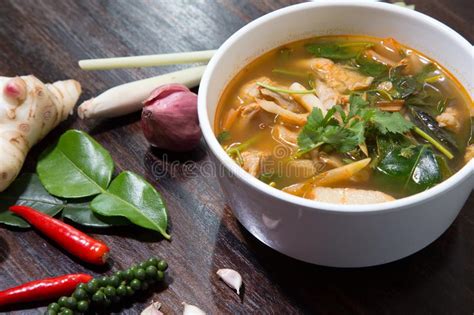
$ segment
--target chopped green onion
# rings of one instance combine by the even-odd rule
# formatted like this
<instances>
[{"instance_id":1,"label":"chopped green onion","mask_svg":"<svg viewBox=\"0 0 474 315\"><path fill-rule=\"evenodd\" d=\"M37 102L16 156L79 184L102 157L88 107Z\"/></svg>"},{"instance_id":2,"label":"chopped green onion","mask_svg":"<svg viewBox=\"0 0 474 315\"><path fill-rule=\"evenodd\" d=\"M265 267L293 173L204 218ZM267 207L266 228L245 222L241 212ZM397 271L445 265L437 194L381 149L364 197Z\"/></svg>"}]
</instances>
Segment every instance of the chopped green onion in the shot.
<instances>
[{"instance_id":1,"label":"chopped green onion","mask_svg":"<svg viewBox=\"0 0 474 315\"><path fill-rule=\"evenodd\" d=\"M424 82L429 83L434 83L440 80L444 77L442 74L438 74L440 75L434 75L436 76L429 77L424 80Z\"/></svg>"},{"instance_id":2,"label":"chopped green onion","mask_svg":"<svg viewBox=\"0 0 474 315\"><path fill-rule=\"evenodd\" d=\"M223 131L216 136L218 137L216 137L219 143L221 143L231 138L229 137L231 136L229 131L223 130L225 131Z\"/></svg>"},{"instance_id":3,"label":"chopped green onion","mask_svg":"<svg viewBox=\"0 0 474 315\"><path fill-rule=\"evenodd\" d=\"M383 96L389 100L392 101L393 99L392 95L385 90L381 89L375 89L374 90L370 90L366 91L369 93L371 92L375 92Z\"/></svg>"},{"instance_id":4,"label":"chopped green onion","mask_svg":"<svg viewBox=\"0 0 474 315\"><path fill-rule=\"evenodd\" d=\"M374 46L374 43L366 42L346 42L342 43L338 43L336 44L340 47L358 47L362 46L368 48Z\"/></svg>"},{"instance_id":5,"label":"chopped green onion","mask_svg":"<svg viewBox=\"0 0 474 315\"><path fill-rule=\"evenodd\" d=\"M273 70L272 68L272 73L274 73L286 75L298 77L305 78L309 75L307 73L299 72L288 70L281 68L274 68Z\"/></svg>"},{"instance_id":6,"label":"chopped green onion","mask_svg":"<svg viewBox=\"0 0 474 315\"><path fill-rule=\"evenodd\" d=\"M229 147L226 149L226 153L229 155L232 155L237 153L240 152L241 148L239 147L242 145L238 145L234 147Z\"/></svg>"},{"instance_id":7,"label":"chopped green onion","mask_svg":"<svg viewBox=\"0 0 474 315\"><path fill-rule=\"evenodd\" d=\"M285 89L277 87L260 82L255 83L258 85L274 92L280 93L291 94L310 94L315 93L315 89L307 90L293 90Z\"/></svg>"},{"instance_id":8,"label":"chopped green onion","mask_svg":"<svg viewBox=\"0 0 474 315\"><path fill-rule=\"evenodd\" d=\"M382 95L383 95L391 101L393 100L393 99L392 95L385 90L381 89L377 89L377 92Z\"/></svg>"},{"instance_id":9,"label":"chopped green onion","mask_svg":"<svg viewBox=\"0 0 474 315\"><path fill-rule=\"evenodd\" d=\"M419 135L430 143L437 149L442 153L449 159L453 159L454 157L454 155L440 143L433 138L425 132L419 128L418 127L414 127L414 131Z\"/></svg>"},{"instance_id":10,"label":"chopped green onion","mask_svg":"<svg viewBox=\"0 0 474 315\"><path fill-rule=\"evenodd\" d=\"M262 136L261 132L260 134L258 134L244 142L238 145L231 147L229 147L226 151L226 153L230 155L237 154L246 149L251 145L257 141Z\"/></svg>"},{"instance_id":11,"label":"chopped green onion","mask_svg":"<svg viewBox=\"0 0 474 315\"><path fill-rule=\"evenodd\" d=\"M445 98L445 99L438 102L436 109L439 114L442 114L445 110L447 106L448 102L448 98Z\"/></svg>"},{"instance_id":12,"label":"chopped green onion","mask_svg":"<svg viewBox=\"0 0 474 315\"><path fill-rule=\"evenodd\" d=\"M275 175L274 172L266 172L261 174L259 174L261 175L257 178L261 181L267 184L269 184L271 183L274 176Z\"/></svg>"}]
</instances>

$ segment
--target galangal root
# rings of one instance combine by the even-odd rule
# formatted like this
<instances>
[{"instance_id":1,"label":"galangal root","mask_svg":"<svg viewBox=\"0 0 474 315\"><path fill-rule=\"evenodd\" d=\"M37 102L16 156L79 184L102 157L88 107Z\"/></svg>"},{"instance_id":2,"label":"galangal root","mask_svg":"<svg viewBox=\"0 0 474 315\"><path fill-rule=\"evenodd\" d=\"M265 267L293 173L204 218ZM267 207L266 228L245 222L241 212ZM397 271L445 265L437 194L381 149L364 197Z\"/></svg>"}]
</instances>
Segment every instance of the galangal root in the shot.
<instances>
[{"instance_id":1,"label":"galangal root","mask_svg":"<svg viewBox=\"0 0 474 315\"><path fill-rule=\"evenodd\" d=\"M29 150L70 114L81 93L81 87L78 81L72 80L60 81L50 84L45 84L32 75L17 77L0 77L0 192L7 188L19 173Z\"/></svg>"}]
</instances>

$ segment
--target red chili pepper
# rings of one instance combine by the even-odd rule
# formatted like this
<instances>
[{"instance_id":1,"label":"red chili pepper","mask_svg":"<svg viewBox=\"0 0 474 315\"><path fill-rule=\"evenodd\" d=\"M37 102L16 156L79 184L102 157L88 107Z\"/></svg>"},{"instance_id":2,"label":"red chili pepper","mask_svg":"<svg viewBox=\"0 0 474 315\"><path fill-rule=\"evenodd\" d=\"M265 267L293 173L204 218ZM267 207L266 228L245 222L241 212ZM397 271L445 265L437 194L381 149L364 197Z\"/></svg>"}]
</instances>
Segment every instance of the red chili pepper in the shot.
<instances>
[{"instance_id":1,"label":"red chili pepper","mask_svg":"<svg viewBox=\"0 0 474 315\"><path fill-rule=\"evenodd\" d=\"M29 282L22 285L5 290L0 292L0 306L18 303L22 303L46 300L55 299L64 296L71 295L79 283L88 283L93 277L86 274L70 274L58 277L50 278Z\"/></svg>"},{"instance_id":2,"label":"red chili pepper","mask_svg":"<svg viewBox=\"0 0 474 315\"><path fill-rule=\"evenodd\" d=\"M23 218L44 234L53 240L70 253L75 256L86 262L99 265L104 264L108 256L109 248L102 242L93 238L69 225L34 209L26 206L20 206L16 205L10 207L9 210Z\"/></svg>"}]
</instances>

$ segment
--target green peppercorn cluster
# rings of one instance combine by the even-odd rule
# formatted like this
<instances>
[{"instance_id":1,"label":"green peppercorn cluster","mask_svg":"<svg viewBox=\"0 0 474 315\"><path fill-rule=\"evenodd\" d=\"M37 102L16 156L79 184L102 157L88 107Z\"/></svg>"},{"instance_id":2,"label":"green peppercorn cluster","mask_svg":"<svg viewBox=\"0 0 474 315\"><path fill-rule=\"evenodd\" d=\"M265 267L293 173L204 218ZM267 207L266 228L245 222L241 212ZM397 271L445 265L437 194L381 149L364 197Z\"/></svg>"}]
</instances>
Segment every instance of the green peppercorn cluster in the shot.
<instances>
[{"instance_id":1,"label":"green peppercorn cluster","mask_svg":"<svg viewBox=\"0 0 474 315\"><path fill-rule=\"evenodd\" d=\"M58 299L58 301L49 305L45 314L52 315L69 315L88 312L93 308L105 308L120 302L121 298L133 296L136 292L146 290L153 284L164 280L164 273L168 266L166 261L155 258L151 258L146 261L122 271L117 272L111 276L106 276L92 279L87 283L82 283L77 286L73 294L68 297L64 296Z\"/></svg>"}]
</instances>

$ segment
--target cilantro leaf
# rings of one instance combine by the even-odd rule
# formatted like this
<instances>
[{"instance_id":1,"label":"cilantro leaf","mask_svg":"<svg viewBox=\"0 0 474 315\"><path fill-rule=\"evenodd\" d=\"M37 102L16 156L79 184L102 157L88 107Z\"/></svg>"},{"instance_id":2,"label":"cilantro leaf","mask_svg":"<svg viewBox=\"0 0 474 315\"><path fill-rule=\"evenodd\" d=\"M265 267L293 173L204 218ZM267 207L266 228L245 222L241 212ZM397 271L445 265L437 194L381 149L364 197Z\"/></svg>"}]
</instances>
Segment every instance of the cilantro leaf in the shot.
<instances>
[{"instance_id":1,"label":"cilantro leaf","mask_svg":"<svg viewBox=\"0 0 474 315\"><path fill-rule=\"evenodd\" d=\"M353 148L362 143L365 142L365 125L363 121L357 121L351 125L348 129L352 131L353 133L353 139L349 140L349 141L354 143L351 144Z\"/></svg>"},{"instance_id":2,"label":"cilantro leaf","mask_svg":"<svg viewBox=\"0 0 474 315\"><path fill-rule=\"evenodd\" d=\"M443 113L445 109L451 100L450 98L446 97L437 89L426 84L418 94L409 96L406 100L406 105L409 107L417 106L415 107L422 107L424 111L428 113L433 116Z\"/></svg>"},{"instance_id":3,"label":"cilantro leaf","mask_svg":"<svg viewBox=\"0 0 474 315\"><path fill-rule=\"evenodd\" d=\"M321 142L323 142L322 137L324 130L328 123L332 118L334 111L330 111L324 116L320 108L314 108L308 117L307 122L298 136L297 140L300 151L308 152L320 145Z\"/></svg>"},{"instance_id":4,"label":"cilantro leaf","mask_svg":"<svg viewBox=\"0 0 474 315\"><path fill-rule=\"evenodd\" d=\"M346 60L354 58L358 56L362 50L373 45L372 43L362 42L345 43L329 42L322 43L314 43L305 45L306 50L312 54L317 57L322 57L331 59L336 60Z\"/></svg>"},{"instance_id":5,"label":"cilantro leaf","mask_svg":"<svg viewBox=\"0 0 474 315\"><path fill-rule=\"evenodd\" d=\"M298 137L298 142L299 150L303 152L308 152L324 143L330 145L337 150L341 152L347 152L353 150L357 145L361 143L361 138L364 132L363 125L358 122L354 122L351 126L347 127L340 125L333 115L336 113L336 108L331 108L324 117L320 108L315 108L309 116L306 124L303 128Z\"/></svg>"},{"instance_id":6,"label":"cilantro leaf","mask_svg":"<svg viewBox=\"0 0 474 315\"><path fill-rule=\"evenodd\" d=\"M352 51L346 48L341 47L336 44L330 43L319 43L317 44L312 44L306 45L306 50L311 53L317 57L321 57L333 59L337 60L341 60L350 59L356 57L358 52L356 51Z\"/></svg>"},{"instance_id":7,"label":"cilantro leaf","mask_svg":"<svg viewBox=\"0 0 474 315\"><path fill-rule=\"evenodd\" d=\"M409 96L418 94L423 88L423 83L419 81L421 77L417 78L416 76L408 75L403 75L402 72L405 66L395 66L397 67L391 68L389 77L387 79L392 83L395 90L395 93L392 94L393 97L397 99L404 99Z\"/></svg>"},{"instance_id":8,"label":"cilantro leaf","mask_svg":"<svg viewBox=\"0 0 474 315\"><path fill-rule=\"evenodd\" d=\"M321 141L318 141L317 136L312 136L318 134L318 131L313 131L307 130L310 128L306 128L306 130L303 130L298 136L297 140L300 152L304 152L305 153L310 151L318 146L319 146Z\"/></svg>"},{"instance_id":9,"label":"cilantro leaf","mask_svg":"<svg viewBox=\"0 0 474 315\"><path fill-rule=\"evenodd\" d=\"M343 110L341 106L337 105L331 108L325 116L319 108L315 108L308 117L307 122L298 136L299 153L306 153L323 144L329 145L339 152L344 153L354 150L357 146L365 142L367 130L384 135L388 133L395 135L405 133L414 127L412 123L404 118L401 114L385 112L381 111L374 107L370 107L368 102L359 95L354 93L350 96L349 103L350 105L347 112ZM335 114L340 114L340 118L336 119Z\"/></svg>"},{"instance_id":10,"label":"cilantro leaf","mask_svg":"<svg viewBox=\"0 0 474 315\"><path fill-rule=\"evenodd\" d=\"M394 76L391 80L397 93L395 97L399 99L403 99L407 97L420 91L422 87L422 86L414 77L410 76Z\"/></svg>"},{"instance_id":11,"label":"cilantro leaf","mask_svg":"<svg viewBox=\"0 0 474 315\"><path fill-rule=\"evenodd\" d=\"M343 128L339 126L333 126L325 129L321 140L327 144L329 144L333 147L340 152L348 152L354 149L359 143L359 138L360 132L356 129Z\"/></svg>"},{"instance_id":12,"label":"cilantro leaf","mask_svg":"<svg viewBox=\"0 0 474 315\"><path fill-rule=\"evenodd\" d=\"M389 68L389 67L383 64L368 58L361 55L356 56L356 61L358 68L359 72L360 72L365 75L371 76L376 78L381 77L387 74L388 74Z\"/></svg>"},{"instance_id":13,"label":"cilantro leaf","mask_svg":"<svg viewBox=\"0 0 474 315\"><path fill-rule=\"evenodd\" d=\"M398 112L394 113L385 112L373 107L368 107L369 103L363 99L360 95L352 94L349 100L350 103L349 118L357 116L358 117L368 124L373 125L381 134L385 134L388 132L396 134L401 134L407 132L414 126L411 122L407 120Z\"/></svg>"},{"instance_id":14,"label":"cilantro leaf","mask_svg":"<svg viewBox=\"0 0 474 315\"><path fill-rule=\"evenodd\" d=\"M401 134L406 132L413 128L414 124L407 120L398 112L394 113L390 113L377 110L374 115L371 119L371 121L375 126L380 133L386 135L388 132L393 133L397 133Z\"/></svg>"},{"instance_id":15,"label":"cilantro leaf","mask_svg":"<svg viewBox=\"0 0 474 315\"><path fill-rule=\"evenodd\" d=\"M348 118L351 118L357 116L355 115L363 116L361 115L360 115L362 110L367 108L369 104L370 103L363 99L360 95L356 94L352 93L354 94L351 94L349 99L350 107Z\"/></svg>"},{"instance_id":16,"label":"cilantro leaf","mask_svg":"<svg viewBox=\"0 0 474 315\"><path fill-rule=\"evenodd\" d=\"M420 72L413 76L419 83L424 83L427 78L433 73L437 70L438 70L437 66L433 63L427 63Z\"/></svg>"}]
</instances>

